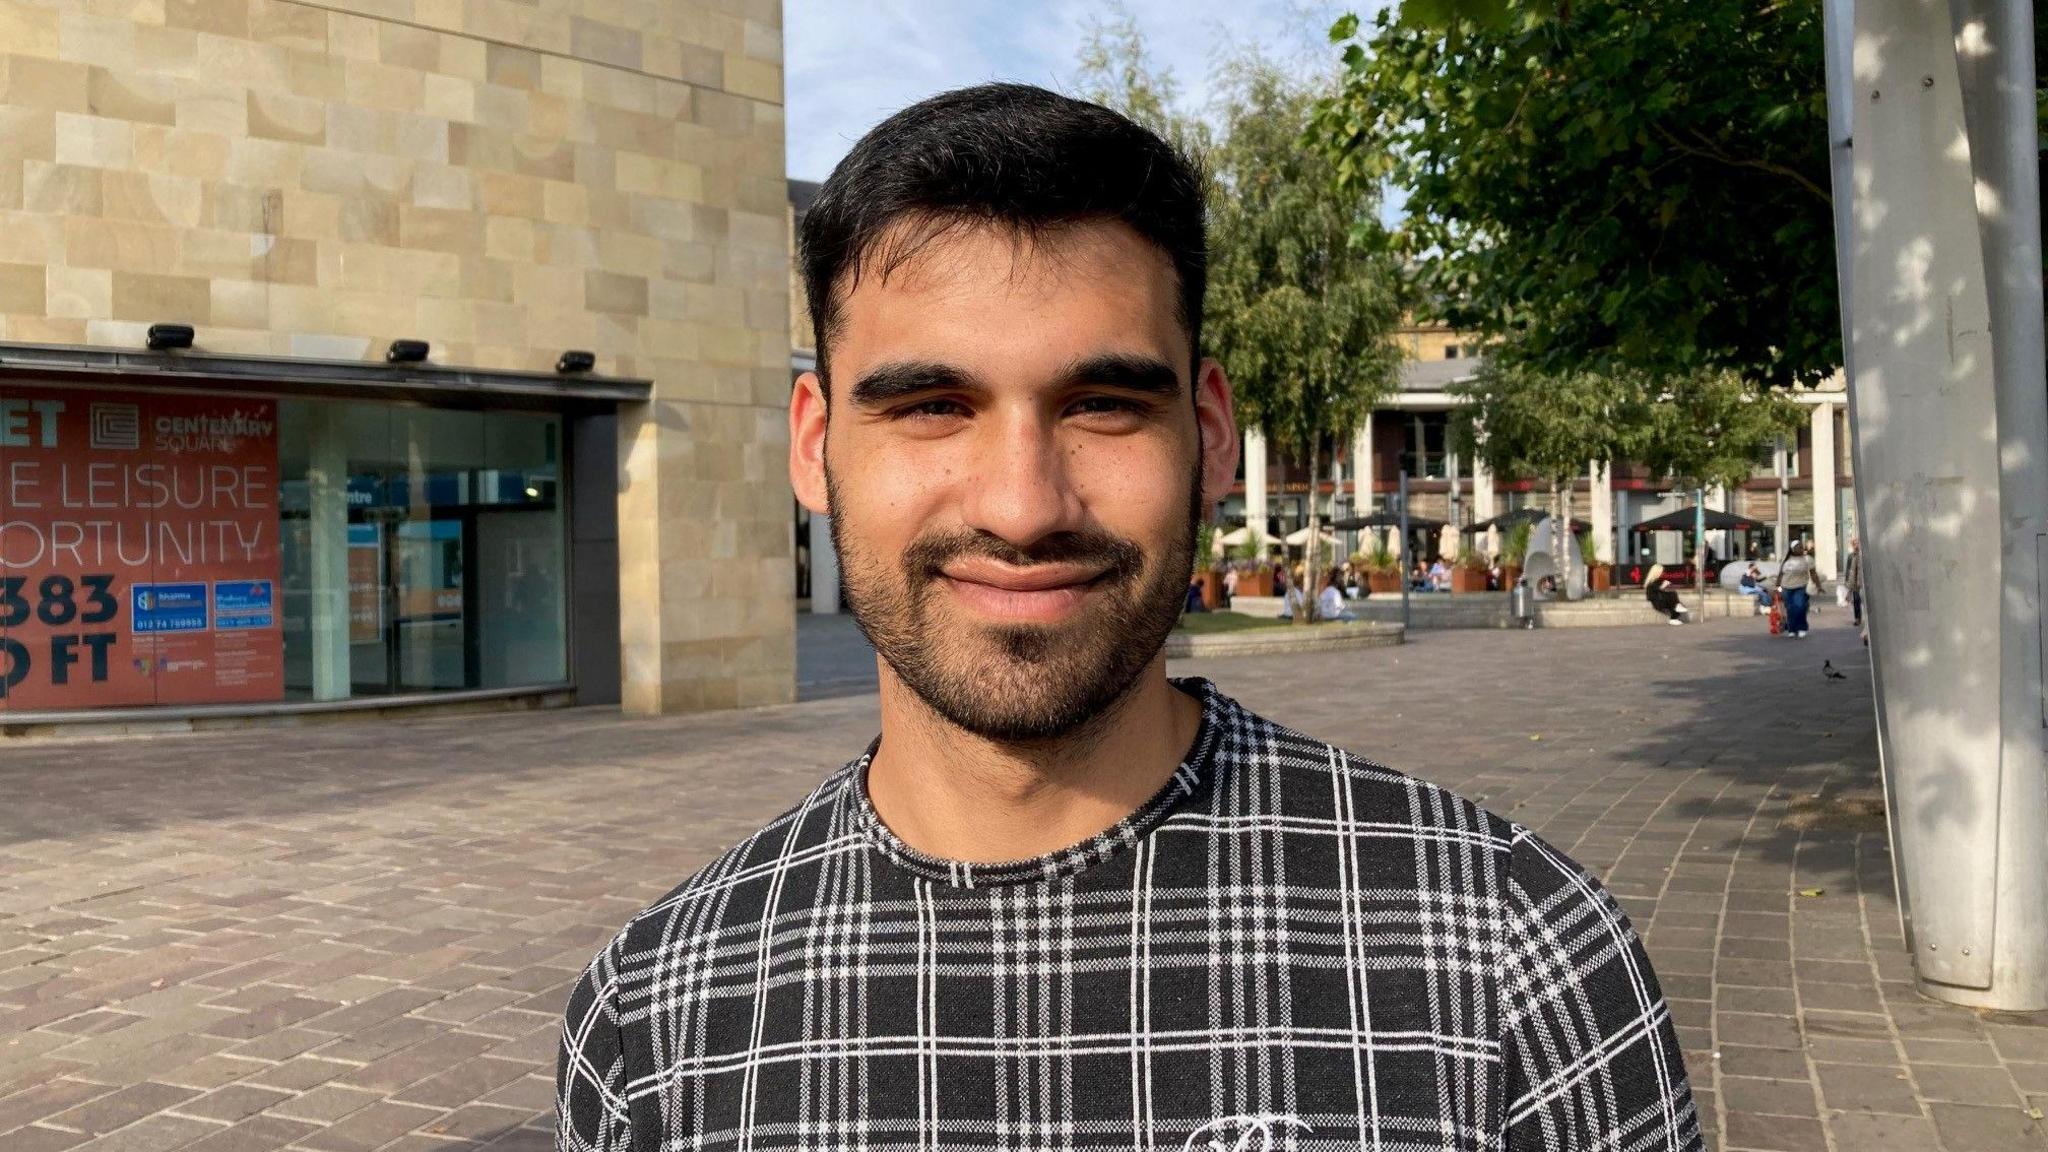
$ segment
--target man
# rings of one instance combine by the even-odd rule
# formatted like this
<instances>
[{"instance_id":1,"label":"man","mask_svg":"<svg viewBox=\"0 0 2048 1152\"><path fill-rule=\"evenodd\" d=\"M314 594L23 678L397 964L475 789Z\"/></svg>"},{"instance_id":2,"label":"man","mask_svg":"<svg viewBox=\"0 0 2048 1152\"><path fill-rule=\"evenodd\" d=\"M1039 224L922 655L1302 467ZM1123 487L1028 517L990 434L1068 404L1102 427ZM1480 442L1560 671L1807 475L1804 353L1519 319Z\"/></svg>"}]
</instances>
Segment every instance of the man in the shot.
<instances>
[{"instance_id":1,"label":"man","mask_svg":"<svg viewBox=\"0 0 2048 1152\"><path fill-rule=\"evenodd\" d=\"M1852 611L1852 624L1860 629L1863 621L1863 567L1858 536L1851 535L1848 542L1849 552L1845 565L1842 580L1847 590Z\"/></svg>"},{"instance_id":2,"label":"man","mask_svg":"<svg viewBox=\"0 0 2048 1152\"><path fill-rule=\"evenodd\" d=\"M1670 1018L1640 944L1611 898L1554 847L1469 802L1253 716L1208 682L1168 680L1160 649L1179 612L1201 513L1233 482L1239 441L1223 370L1198 355L1204 268L1201 177L1163 141L1111 112L1031 87L995 85L941 95L893 116L860 141L821 189L800 237L820 366L795 384L790 473L800 500L831 519L849 607L879 654L881 737L797 805L640 915L595 959L570 999L559 1071L561 1149L1569 1149L1698 1150L1701 1137Z\"/></svg>"}]
</instances>

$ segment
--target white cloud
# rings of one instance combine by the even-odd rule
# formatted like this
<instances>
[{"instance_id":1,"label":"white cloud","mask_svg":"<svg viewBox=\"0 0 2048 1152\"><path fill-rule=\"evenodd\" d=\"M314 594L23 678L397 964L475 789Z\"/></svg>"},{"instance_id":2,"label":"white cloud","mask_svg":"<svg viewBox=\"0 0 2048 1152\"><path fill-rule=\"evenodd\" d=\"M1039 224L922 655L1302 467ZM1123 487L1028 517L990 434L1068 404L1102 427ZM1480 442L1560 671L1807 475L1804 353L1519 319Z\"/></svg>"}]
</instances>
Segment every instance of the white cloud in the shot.
<instances>
[{"instance_id":1,"label":"white cloud","mask_svg":"<svg viewBox=\"0 0 2048 1152\"><path fill-rule=\"evenodd\" d=\"M1002 78L1071 89L1077 55L1090 20L1112 14L1109 5L1088 0L1019 4L1012 0L785 0L784 25L787 77L787 156L791 176L821 180L858 137L890 113L938 91ZM1231 51L1254 45L1303 70L1335 64L1326 40L1327 27L1344 11L1380 8L1385 0L1131 0L1128 6L1157 62L1172 72L1189 107L1204 107L1214 98L1215 63Z\"/></svg>"}]
</instances>

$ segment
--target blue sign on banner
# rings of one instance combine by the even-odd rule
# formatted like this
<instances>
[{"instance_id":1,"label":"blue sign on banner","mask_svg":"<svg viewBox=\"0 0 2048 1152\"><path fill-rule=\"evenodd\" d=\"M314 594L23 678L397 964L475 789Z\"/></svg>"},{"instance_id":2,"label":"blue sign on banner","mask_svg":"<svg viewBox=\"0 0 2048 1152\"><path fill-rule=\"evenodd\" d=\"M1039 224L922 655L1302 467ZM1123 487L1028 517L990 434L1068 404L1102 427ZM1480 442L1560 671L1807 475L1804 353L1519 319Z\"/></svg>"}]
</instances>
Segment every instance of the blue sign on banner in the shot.
<instances>
[{"instance_id":1,"label":"blue sign on banner","mask_svg":"<svg viewBox=\"0 0 2048 1152\"><path fill-rule=\"evenodd\" d=\"M137 633L165 633L206 631L208 627L207 585L203 583L178 583L174 584L136 584L131 591L131 631Z\"/></svg>"},{"instance_id":2,"label":"blue sign on banner","mask_svg":"<svg viewBox=\"0 0 2048 1152\"><path fill-rule=\"evenodd\" d=\"M216 581L213 587L213 607L216 629L232 629L267 628L273 626L273 582L268 580L246 580L242 581Z\"/></svg>"}]
</instances>

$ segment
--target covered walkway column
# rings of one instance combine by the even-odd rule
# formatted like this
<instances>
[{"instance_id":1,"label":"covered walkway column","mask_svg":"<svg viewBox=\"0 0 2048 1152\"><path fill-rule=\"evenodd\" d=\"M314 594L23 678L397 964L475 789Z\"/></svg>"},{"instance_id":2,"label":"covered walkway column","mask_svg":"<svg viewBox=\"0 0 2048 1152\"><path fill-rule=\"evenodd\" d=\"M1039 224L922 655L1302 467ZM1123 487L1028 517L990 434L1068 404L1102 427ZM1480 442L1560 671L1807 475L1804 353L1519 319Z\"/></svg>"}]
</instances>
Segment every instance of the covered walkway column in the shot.
<instances>
[{"instance_id":1,"label":"covered walkway column","mask_svg":"<svg viewBox=\"0 0 2048 1152\"><path fill-rule=\"evenodd\" d=\"M1836 479L1836 449L1833 404L1822 402L1811 406L1810 419L1814 544L1816 569L1830 581L1839 574Z\"/></svg>"},{"instance_id":2,"label":"covered walkway column","mask_svg":"<svg viewBox=\"0 0 2048 1152\"><path fill-rule=\"evenodd\" d=\"M1473 478L1474 503L1473 522L1478 523L1490 519L1496 515L1496 496L1492 474L1483 461L1475 457L1471 463ZM1499 546L1497 529L1488 529L1483 539L1475 542L1476 547L1490 557L1497 554Z\"/></svg>"},{"instance_id":3,"label":"covered walkway column","mask_svg":"<svg viewBox=\"0 0 2048 1152\"><path fill-rule=\"evenodd\" d=\"M1267 458L1265 440L1262 431L1256 428L1245 428L1244 433L1243 456L1245 479L1245 503L1247 524L1252 528L1250 538L1254 547L1259 547L1261 536L1267 529Z\"/></svg>"},{"instance_id":4,"label":"covered walkway column","mask_svg":"<svg viewBox=\"0 0 2048 1152\"><path fill-rule=\"evenodd\" d=\"M1589 496L1591 533L1595 543L1598 562L1613 563L1616 557L1613 521L1613 493L1611 471L1609 464L1596 462L1591 465L1590 472Z\"/></svg>"},{"instance_id":5,"label":"covered walkway column","mask_svg":"<svg viewBox=\"0 0 2048 1152\"><path fill-rule=\"evenodd\" d=\"M1352 501L1353 515L1363 516L1371 513L1374 509L1373 479L1375 475L1373 444L1373 414L1368 411L1361 426L1354 430L1352 444Z\"/></svg>"}]
</instances>

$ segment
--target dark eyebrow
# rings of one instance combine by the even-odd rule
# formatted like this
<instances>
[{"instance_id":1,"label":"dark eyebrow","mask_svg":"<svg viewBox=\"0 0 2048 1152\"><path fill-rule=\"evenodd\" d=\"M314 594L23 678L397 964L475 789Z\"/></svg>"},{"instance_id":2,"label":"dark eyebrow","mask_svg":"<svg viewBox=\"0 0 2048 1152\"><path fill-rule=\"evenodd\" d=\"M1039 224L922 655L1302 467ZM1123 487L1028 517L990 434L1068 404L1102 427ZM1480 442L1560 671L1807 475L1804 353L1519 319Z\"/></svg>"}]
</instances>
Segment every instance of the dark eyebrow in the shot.
<instances>
[{"instance_id":1,"label":"dark eyebrow","mask_svg":"<svg viewBox=\"0 0 2048 1152\"><path fill-rule=\"evenodd\" d=\"M1090 357L1074 363L1060 375L1061 383L1067 386L1090 385L1109 387L1124 391L1171 397L1180 392L1182 387L1177 370L1163 360L1139 354L1112 353Z\"/></svg>"},{"instance_id":2,"label":"dark eyebrow","mask_svg":"<svg viewBox=\"0 0 2048 1152\"><path fill-rule=\"evenodd\" d=\"M852 403L865 407L880 406L918 393L965 388L980 388L981 382L972 374L944 363L919 361L904 361L881 365L862 375L851 388L849 396Z\"/></svg>"}]
</instances>

